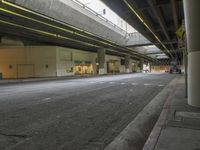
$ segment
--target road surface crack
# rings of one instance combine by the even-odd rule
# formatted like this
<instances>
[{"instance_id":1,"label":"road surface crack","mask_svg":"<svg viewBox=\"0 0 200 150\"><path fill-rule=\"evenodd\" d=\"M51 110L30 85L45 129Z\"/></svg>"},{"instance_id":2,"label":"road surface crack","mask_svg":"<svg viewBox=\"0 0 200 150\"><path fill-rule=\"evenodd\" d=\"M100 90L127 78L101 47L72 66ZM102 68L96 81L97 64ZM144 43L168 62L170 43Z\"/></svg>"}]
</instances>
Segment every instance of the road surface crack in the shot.
<instances>
[{"instance_id":1,"label":"road surface crack","mask_svg":"<svg viewBox=\"0 0 200 150\"><path fill-rule=\"evenodd\" d=\"M28 135L18 134L12 134L0 133L0 135L8 137L12 137L23 138L28 138Z\"/></svg>"}]
</instances>

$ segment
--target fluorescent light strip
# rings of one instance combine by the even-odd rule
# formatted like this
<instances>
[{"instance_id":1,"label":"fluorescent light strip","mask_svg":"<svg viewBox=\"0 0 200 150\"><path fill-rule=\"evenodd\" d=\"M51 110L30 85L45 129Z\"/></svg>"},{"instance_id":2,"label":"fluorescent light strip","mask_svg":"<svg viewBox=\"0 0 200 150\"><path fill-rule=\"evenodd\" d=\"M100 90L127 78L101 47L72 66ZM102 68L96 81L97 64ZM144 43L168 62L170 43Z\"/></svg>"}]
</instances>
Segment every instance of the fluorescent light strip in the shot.
<instances>
[{"instance_id":1,"label":"fluorescent light strip","mask_svg":"<svg viewBox=\"0 0 200 150\"><path fill-rule=\"evenodd\" d=\"M172 56L170 52L166 47L161 41L158 37L151 29L144 20L134 9L127 1L128 0L123 0L124 2L129 8L137 17L144 25L153 35L157 40L163 47L170 55L171 56Z\"/></svg>"}]
</instances>

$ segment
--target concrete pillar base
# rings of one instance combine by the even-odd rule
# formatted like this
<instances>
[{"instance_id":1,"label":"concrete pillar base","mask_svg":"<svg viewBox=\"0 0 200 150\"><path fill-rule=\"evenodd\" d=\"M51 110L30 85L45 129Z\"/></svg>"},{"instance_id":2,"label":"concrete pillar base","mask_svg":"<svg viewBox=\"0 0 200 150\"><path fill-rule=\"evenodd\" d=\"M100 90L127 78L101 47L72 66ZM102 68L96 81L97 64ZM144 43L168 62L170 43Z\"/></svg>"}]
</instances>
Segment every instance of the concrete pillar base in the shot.
<instances>
[{"instance_id":1,"label":"concrete pillar base","mask_svg":"<svg viewBox=\"0 0 200 150\"><path fill-rule=\"evenodd\" d=\"M140 62L140 71L142 74L143 70L144 59L141 59Z\"/></svg>"},{"instance_id":2,"label":"concrete pillar base","mask_svg":"<svg viewBox=\"0 0 200 150\"><path fill-rule=\"evenodd\" d=\"M130 69L128 69L130 68L126 69L126 73L130 73Z\"/></svg>"},{"instance_id":3,"label":"concrete pillar base","mask_svg":"<svg viewBox=\"0 0 200 150\"><path fill-rule=\"evenodd\" d=\"M200 51L193 51L188 54L188 104L192 106L199 107L200 107L200 90L199 92L200 86L200 71L199 67L200 63Z\"/></svg>"},{"instance_id":4,"label":"concrete pillar base","mask_svg":"<svg viewBox=\"0 0 200 150\"><path fill-rule=\"evenodd\" d=\"M101 75L105 74L105 69L104 68L100 68L99 71L99 75Z\"/></svg>"}]
</instances>

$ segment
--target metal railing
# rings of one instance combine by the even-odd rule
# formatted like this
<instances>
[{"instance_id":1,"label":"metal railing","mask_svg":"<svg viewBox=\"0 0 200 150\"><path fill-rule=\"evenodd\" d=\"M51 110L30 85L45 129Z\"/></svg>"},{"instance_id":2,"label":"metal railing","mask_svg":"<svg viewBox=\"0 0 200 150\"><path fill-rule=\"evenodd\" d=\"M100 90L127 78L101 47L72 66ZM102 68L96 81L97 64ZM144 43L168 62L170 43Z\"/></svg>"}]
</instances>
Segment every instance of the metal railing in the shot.
<instances>
[{"instance_id":1,"label":"metal railing","mask_svg":"<svg viewBox=\"0 0 200 150\"><path fill-rule=\"evenodd\" d=\"M83 8L87 10L96 16L103 20L107 23L111 25L116 29L122 31L120 32L124 32L125 35L128 35L127 31L125 31L125 30L121 28L117 25L110 21L106 18L104 17L100 14L95 11L84 4L78 0L70 0L72 1L79 5Z\"/></svg>"},{"instance_id":2,"label":"metal railing","mask_svg":"<svg viewBox=\"0 0 200 150\"><path fill-rule=\"evenodd\" d=\"M128 43L127 44L129 43L130 44L148 43L150 43L150 41L144 37L141 33L137 32L129 33L123 29L121 28L117 25L110 21L106 18L92 9L87 6L78 0L70 0L74 2L83 8L87 10L94 15L98 17L115 28L116 29L122 32L123 32L124 36L128 39Z\"/></svg>"}]
</instances>

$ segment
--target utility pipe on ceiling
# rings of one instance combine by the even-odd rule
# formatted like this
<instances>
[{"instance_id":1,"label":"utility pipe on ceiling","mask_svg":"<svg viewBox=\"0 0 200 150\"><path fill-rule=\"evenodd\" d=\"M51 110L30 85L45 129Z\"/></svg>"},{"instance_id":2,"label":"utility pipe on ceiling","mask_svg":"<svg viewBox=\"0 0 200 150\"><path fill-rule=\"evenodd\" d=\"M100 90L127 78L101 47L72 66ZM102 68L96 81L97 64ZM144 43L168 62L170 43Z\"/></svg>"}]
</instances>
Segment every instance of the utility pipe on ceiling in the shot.
<instances>
[{"instance_id":1,"label":"utility pipe on ceiling","mask_svg":"<svg viewBox=\"0 0 200 150\"><path fill-rule=\"evenodd\" d=\"M138 19L142 22L145 27L152 33L155 38L162 46L169 54L172 58L173 57L169 50L167 48L161 41L158 37L147 24L144 20L136 11L128 2L127 0L123 0L124 2L127 6L134 14L135 15L136 15Z\"/></svg>"},{"instance_id":2,"label":"utility pipe on ceiling","mask_svg":"<svg viewBox=\"0 0 200 150\"><path fill-rule=\"evenodd\" d=\"M163 18L159 9L152 0L147 0L148 3L153 13L156 17L162 29L164 34L168 41L169 43L171 40L171 39L168 33L165 21L164 22L164 18ZM175 49L172 43L170 43L171 48L174 50Z\"/></svg>"}]
</instances>

